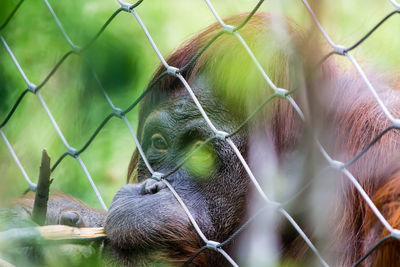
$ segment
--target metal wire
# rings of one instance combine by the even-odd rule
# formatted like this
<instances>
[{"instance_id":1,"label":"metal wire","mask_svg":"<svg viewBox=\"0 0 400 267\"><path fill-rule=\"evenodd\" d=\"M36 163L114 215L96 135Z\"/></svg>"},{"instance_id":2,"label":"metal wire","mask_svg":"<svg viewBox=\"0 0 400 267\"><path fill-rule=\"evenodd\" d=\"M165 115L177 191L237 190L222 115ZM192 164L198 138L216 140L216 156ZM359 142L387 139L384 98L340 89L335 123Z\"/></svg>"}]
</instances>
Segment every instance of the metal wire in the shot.
<instances>
[{"instance_id":1,"label":"metal wire","mask_svg":"<svg viewBox=\"0 0 400 267\"><path fill-rule=\"evenodd\" d=\"M232 266L239 266L221 247L230 242L261 213L264 209L254 215L231 236L221 243L210 240L205 236L184 202L166 178L175 172L199 149L215 139L221 139L227 143L239 159L256 189L265 202L285 217L313 251L323 266L329 266L318 250L297 223L283 207L283 203L279 203L272 200L265 194L243 156L231 138L239 132L274 98L286 99L294 108L302 120L307 120L302 111L290 94L289 89L280 88L275 85L264 70L256 57L238 31L249 21L264 1L260 0L246 18L237 26L227 25L221 18L209 0L205 0L205 3L222 28L204 45L186 65L179 69L168 65L135 8L142 4L142 0L132 4L117 0L120 6L110 17L90 41L81 47L75 45L65 30L62 23L47 0L43 0L61 33L71 49L64 54L38 86L30 82L1 33L5 29L24 1L20 0L0 28L0 40L28 87L19 96L10 111L0 125L0 134L28 184L30 189L34 190L35 186L27 174L2 129L10 120L24 98L30 92L36 95L67 150L55 163L52 167L53 172L66 156L72 156L78 161L81 167L102 207L108 210L90 174L80 156L89 146L106 124L114 117L123 120L128 129L147 168L155 179L160 179L170 190L182 207L196 231L205 244L184 265L190 264L201 252L207 249L213 249L225 257ZM230 133L226 133L216 128L198 100L191 87L181 73L191 65L216 40L224 34L231 34L238 39L267 83L275 91L243 121L238 128ZM126 116L165 75L173 75L179 79L196 105L202 116L214 134L193 151L184 157L173 170L166 174L160 173L152 168ZM89 48L104 31L111 22L122 11L133 15L142 29L156 54L166 70L157 77L129 107L123 110L114 105L89 61L81 52ZM112 111L107 115L87 141L80 149L75 149L69 145L47 105L39 91L49 80L68 57L73 54L82 57L90 67L93 76L104 96ZM377 208L357 180L346 168L352 164L360 158L387 133L392 130L400 130L400 119L393 116L382 101L375 89L356 60L349 52L359 46L374 33L376 29L395 15L400 13L400 4L394 0L389 0L395 8L360 39L348 48L336 44L330 37L318 20L307 0L301 0L323 36L333 49L320 62L335 54L345 56L353 65L369 89L385 115L393 124L381 132L367 145L347 163L340 162L331 158L315 137L315 141L320 151L330 166L341 171L353 184L385 228L391 233L387 236L380 240L357 261L354 266L359 264L388 238L394 238L399 239L399 229L394 229Z\"/></svg>"}]
</instances>

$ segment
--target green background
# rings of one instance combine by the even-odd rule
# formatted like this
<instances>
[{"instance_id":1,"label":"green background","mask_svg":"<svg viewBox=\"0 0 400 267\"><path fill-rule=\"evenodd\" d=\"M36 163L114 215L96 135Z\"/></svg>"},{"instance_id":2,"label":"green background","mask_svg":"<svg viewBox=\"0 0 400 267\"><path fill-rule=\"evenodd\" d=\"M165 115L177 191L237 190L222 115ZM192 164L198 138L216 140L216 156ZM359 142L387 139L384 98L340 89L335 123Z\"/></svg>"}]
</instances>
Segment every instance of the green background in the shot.
<instances>
[{"instance_id":1,"label":"green background","mask_svg":"<svg viewBox=\"0 0 400 267\"><path fill-rule=\"evenodd\" d=\"M129 106L143 90L160 62L139 25L133 15L122 11L112 22L102 35L88 50L86 54L115 105L123 109ZM40 91L42 95L69 144L77 149L81 148L105 117L111 110L85 63L76 54L68 58ZM10 47L30 81L37 85L46 77L56 63L70 48L43 1L32 1L26 0L5 29L0 32ZM136 9L163 55L167 56L183 42L216 20L203 0L153 0L144 2ZM3 129L30 178L36 183L40 164L41 150L46 148L53 162L66 150L39 101L33 94L27 94L11 119ZM111 203L113 195L124 182L130 156L136 147L123 120L112 118L92 143L81 156L107 205ZM394 8L389 1L358 0L354 1L327 1L321 1L317 14L323 26L334 41L345 46L352 45ZM72 41L79 46L85 45L119 6L116 0L75 0L63 1L49 0L51 5ZM381 27L366 41L352 53L361 64L380 69L389 74L400 73L400 15L395 15ZM54 179L51 190L59 190L70 194L98 208L100 205L77 161L67 156L52 175ZM19 95L27 87L4 47L0 43L0 123L4 119ZM0 205L4 205L11 199L20 195L28 186L2 139L0 140ZM259 10L274 13L284 13L306 29L313 23L301 1L266 1ZM250 11L258 1L220 1L211 1L221 17ZM0 0L0 26L18 2L14 0ZM134 129L137 124L137 107L126 115ZM337 61L345 67L349 67L346 59L337 57Z\"/></svg>"}]
</instances>

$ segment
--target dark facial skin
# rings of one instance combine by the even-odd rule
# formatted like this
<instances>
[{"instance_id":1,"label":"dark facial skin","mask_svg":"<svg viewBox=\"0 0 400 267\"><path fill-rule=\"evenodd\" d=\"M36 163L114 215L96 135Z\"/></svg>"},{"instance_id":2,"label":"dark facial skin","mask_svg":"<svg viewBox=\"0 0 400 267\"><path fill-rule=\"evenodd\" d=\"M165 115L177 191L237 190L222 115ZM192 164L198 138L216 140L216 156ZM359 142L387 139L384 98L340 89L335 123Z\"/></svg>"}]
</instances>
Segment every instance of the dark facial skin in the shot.
<instances>
[{"instance_id":1,"label":"dark facial skin","mask_svg":"<svg viewBox=\"0 0 400 267\"><path fill-rule=\"evenodd\" d=\"M182 207L164 183L153 180L142 158L138 164L138 184L124 185L115 196L106 219L105 228L112 245L119 248L129 250L128 255L138 258L142 250L146 249L147 256L152 255L152 250L160 252L167 258L174 254L175 261L185 257L205 244L195 231ZM222 242L235 230L243 217L248 180L239 161L229 146L220 139L211 142L197 159L204 160L206 164L192 168L188 163L166 178L182 199L206 237L210 240ZM187 92L183 88L172 97L161 102L144 118L142 130L139 134L144 153L153 169L164 174L170 172L189 152L213 134ZM216 128L229 132L233 130L235 125L227 109L219 103L209 90L194 90ZM245 137L239 135L233 139L242 151L245 145ZM213 256L208 263L224 261L213 252ZM224 224L228 219L229 225Z\"/></svg>"},{"instance_id":2,"label":"dark facial skin","mask_svg":"<svg viewBox=\"0 0 400 267\"><path fill-rule=\"evenodd\" d=\"M308 55L314 54L319 63L320 59L314 45L307 51L289 49L276 37L268 14L259 13L254 15L241 32L272 81L280 88L294 89L293 97L307 115L305 124L287 99L276 99L267 104L240 133L232 138L260 182L270 178L264 168L268 162L280 169L276 179L287 177L287 181L305 184L320 179L323 184L330 178L340 183L325 191L334 193L328 198L310 198L307 190L300 194L301 186L283 193L282 203L291 202L294 219L317 245L325 243L332 253L330 262L335 266L351 266L382 238L389 234L355 186L338 171L331 176L325 174L327 163L315 145L315 135L332 159L349 162L391 124L357 72L347 70L328 59L321 66L321 74L310 75L304 70L316 67ZM128 177L134 169L139 183L123 186L115 196L107 216L67 196L51 197L49 203L48 222L90 227L104 225L109 239L102 250L107 255L105 265L158 266L182 265L205 244L193 227L182 207L165 184L151 179L151 175L141 158L137 159L134 153L128 172ZM230 40L231 35L222 35L195 61L185 67L201 48L222 29L217 23L189 41L166 59L169 65L181 69L181 74L191 85L202 106L217 129L230 133L254 111L272 92L239 42ZM247 173L230 147L224 141L215 140L201 153L193 158L166 179L185 203L202 231L209 240L223 242L246 220L246 197L252 209L255 203ZM173 170L189 151L214 134L210 129L179 79L165 75L141 102L138 131L139 140L153 169L164 174ZM400 228L400 201L399 130L388 132L360 158L348 167L372 201L395 230ZM315 257L293 226L288 223L276 232L282 246L282 259L295 259L289 263L314 263ZM392 240L378 248L365 262L365 266L398 266L400 246L398 240ZM378 80L371 80L385 104L396 118L400 118L400 96ZM228 266L226 260L218 253L207 248L193 262L193 266ZM294 23L287 20L293 40L305 47L310 43ZM324 211L330 223L314 219L313 204ZM227 25L240 25L248 14L223 19ZM29 219L24 209L31 209L33 200L21 204L24 217ZM235 243L243 250L250 244L236 239ZM224 250L236 260L231 247L223 246ZM322 223L325 228L323 238L317 235ZM153 77L158 77L166 70L161 66ZM263 228L253 232L263 238ZM306 211L312 199L311 214ZM399 88L397 81L392 88ZM310 190L316 187L310 183Z\"/></svg>"}]
</instances>

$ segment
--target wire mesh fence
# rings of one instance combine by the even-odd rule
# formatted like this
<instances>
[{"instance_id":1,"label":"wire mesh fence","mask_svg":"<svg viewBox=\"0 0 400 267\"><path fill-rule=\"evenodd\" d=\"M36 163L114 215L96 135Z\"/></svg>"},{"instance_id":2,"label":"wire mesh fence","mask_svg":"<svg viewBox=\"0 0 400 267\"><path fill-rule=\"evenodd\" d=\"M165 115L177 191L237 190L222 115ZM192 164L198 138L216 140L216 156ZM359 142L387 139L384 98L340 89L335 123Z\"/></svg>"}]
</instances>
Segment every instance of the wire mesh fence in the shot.
<instances>
[{"instance_id":1,"label":"wire mesh fence","mask_svg":"<svg viewBox=\"0 0 400 267\"><path fill-rule=\"evenodd\" d=\"M73 42L48 1L43 0L65 41L71 48L57 62L46 77L37 85L32 82L26 74L2 34L11 22L24 0L20 0L0 27L0 40L26 84L26 89L21 93L9 112L1 122L0 127L0 134L27 183L30 190L35 190L36 185L28 175L2 129L11 122L14 114L24 98L34 96L38 98L41 105L51 122L66 150L53 164L51 169L53 172L66 157L72 157L77 161L90 184L101 206L107 211L107 207L86 166L80 155L87 149L109 121L113 118L121 119L128 129L147 168L152 175L152 179L163 182L173 194L184 210L198 235L203 240L204 244L184 265L189 265L199 254L208 249L216 251L223 255L234 267L239 265L224 251L224 246L228 244L265 210L260 210L245 223L230 237L222 242L210 240L202 231L183 200L166 178L181 168L192 155L209 143L216 140L220 140L228 144L241 162L256 190L268 206L280 213L292 226L304 240L323 266L330 266L319 250L285 208L283 204L272 200L264 191L259 183L261 177L256 177L236 145L231 138L244 128L271 100L277 98L284 99L290 103L304 122L308 119L292 97L292 88L280 88L275 85L239 32L257 11L264 1L259 1L244 20L237 26L226 24L215 9L209 0L204 1L208 8L220 25L220 31L204 45L188 63L180 69L168 64L139 15L136 8L141 5L149 5L141 0L133 4L118 0L120 6L85 45L79 46ZM70 145L41 94L41 90L44 86L58 70L61 65L72 55L77 55L90 64L84 52L90 48L114 19L122 13L130 13L142 29L157 57L166 70L153 80L138 98L133 101L127 108L122 109L114 104L106 91L95 70L91 67L91 74L95 80L110 108L110 112L103 120L82 147L76 148ZM191 86L182 74L197 59L222 35L233 35L241 44L251 58L256 67L273 92L260 106L256 107L249 117L235 130L229 133L222 131L215 126L200 103ZM169 75L178 78L194 102L205 121L214 134L207 139L198 147L183 158L174 169L167 173L162 173L153 168L147 159L133 128L126 115L133 110L161 79ZM354 186L380 222L387 230L389 234L380 240L365 253L353 266L358 265L376 249L388 239L395 239L400 240L400 229L393 228L375 205L369 196L348 168L359 159L387 133L391 131L400 129L400 118L396 118L385 105L376 90L351 52L373 35L377 29L400 12L400 4L394 0L388 0L393 6L393 10L383 18L368 32L351 46L346 47L334 42L319 21L315 13L306 0L301 0L306 9L332 50L321 59L321 63L333 55L343 56L353 65L385 115L390 120L391 125L381 132L366 146L348 162L340 162L331 157L317 139L313 138L315 143L330 167L343 173Z\"/></svg>"}]
</instances>

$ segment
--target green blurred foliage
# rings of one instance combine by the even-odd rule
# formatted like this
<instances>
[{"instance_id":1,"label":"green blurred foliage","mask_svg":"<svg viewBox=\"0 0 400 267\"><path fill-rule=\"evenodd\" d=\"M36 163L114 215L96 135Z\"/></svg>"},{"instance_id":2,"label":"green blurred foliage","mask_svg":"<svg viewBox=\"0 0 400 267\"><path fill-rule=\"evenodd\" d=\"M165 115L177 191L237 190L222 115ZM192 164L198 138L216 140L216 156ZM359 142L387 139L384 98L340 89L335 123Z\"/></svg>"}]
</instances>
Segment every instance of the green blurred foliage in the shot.
<instances>
[{"instance_id":1,"label":"green blurred foliage","mask_svg":"<svg viewBox=\"0 0 400 267\"><path fill-rule=\"evenodd\" d=\"M74 55L69 56L40 92L69 144L77 149L81 148L111 110L91 72L91 65L115 106L123 109L129 106L143 90L160 62L134 17L122 11L111 23L101 36L81 57ZM0 32L13 52L29 80L36 85L40 84L70 47L43 1L25 1L7 26ZM37 97L28 93L7 125L2 129L10 142L30 178L36 183L40 162L41 150L46 148L54 163L66 150ZM136 9L163 55L167 56L185 40L216 20L203 1L165 0L145 1ZM117 189L124 184L126 170L135 145L124 122L113 117L81 156L108 206ZM393 9L389 1L356 0L352 1L326 1L319 1L318 15L323 26L335 42L348 46L356 41ZM76 0L62 1L48 0L73 43L79 46L85 45L119 6L117 1L95 0L82 1ZM388 72L398 72L400 54L399 15L389 20L352 54L361 62L370 62ZM55 179L51 189L64 191L96 207L100 206L76 159L66 157L51 176ZM0 43L0 122L3 120L26 85L3 45ZM12 158L4 142L0 139L0 205L6 203L11 198L19 196L27 187L22 175ZM306 28L313 22L300 1L280 1L266 1L259 10L275 13L283 13ZM230 1L216 0L212 2L219 14L223 17L251 10L258 1ZM19 1L14 0L0 0L0 26ZM133 129L137 124L137 107L127 115Z\"/></svg>"},{"instance_id":2,"label":"green blurred foliage","mask_svg":"<svg viewBox=\"0 0 400 267\"><path fill-rule=\"evenodd\" d=\"M92 67L116 107L127 108L140 95L160 62L134 17L122 11L111 23L98 39L82 56L70 55L40 91L69 144L78 149L82 147L107 115L112 111L92 74ZM0 31L0 35L5 39L29 80L36 85L40 84L70 47L43 1L25 1L5 29ZM30 178L36 183L39 171L41 150L46 148L54 163L66 150L37 97L28 93L3 130ZM206 26L216 21L204 1L168 0L145 1L136 9L152 36L163 56L167 56L184 41ZM81 156L105 201L109 205L115 193L125 182L125 176L130 157L135 148L134 142L125 124L120 119L112 118ZM363 36L382 18L394 9L389 1L357 0L352 1L340 0L333 1L325 0L311 3L324 28L334 41L345 46L350 46ZM48 0L53 8L69 37L75 45L82 46L88 43L105 22L119 6L117 1L103 0L72 0L64 1ZM399 15L395 15L384 24L366 41L351 53L361 64L370 65L389 73L398 73L400 69L400 36L398 32L400 25ZM78 162L70 157L66 157L52 175L54 182L50 188L68 193L97 208L101 207ZM0 43L0 123L2 122L23 90L27 87L2 43ZM10 199L20 196L27 188L27 184L8 150L4 141L0 139L0 206L4 206ZM96 259L86 246L74 253L78 247L47 246L42 255L43 259L49 265L66 266L82 264L81 255L85 256L87 265L95 265ZM259 11L285 14L304 28L309 28L313 21L300 1L264 1ZM216 167L215 153L210 146L204 146L189 159L184 167L197 178L207 177ZM230 57L225 61L218 62L223 74L225 66L238 66L237 72L225 77L236 76L235 80L219 80L226 88L237 87L243 90L250 83L258 84L259 80L253 79L257 72L243 77L252 61L232 62ZM235 1L215 0L213 4L221 17L249 11L256 5L257 0L239 0ZM4 22L19 0L0 0L0 26ZM137 107L127 115L133 129L137 124ZM347 59L337 57L338 64L349 66ZM20 265L28 265L27 258L21 257ZM298 266L297 263L287 262L280 266ZM266 68L267 75L275 71ZM265 53L267 59L275 56ZM235 42L234 38L226 38Z\"/></svg>"},{"instance_id":3,"label":"green blurred foliage","mask_svg":"<svg viewBox=\"0 0 400 267\"><path fill-rule=\"evenodd\" d=\"M192 177L200 182L206 182L207 180L216 169L216 153L210 144L200 145L204 142L198 141L191 147L187 154L192 153L191 155L185 163L184 166L189 173L191 177Z\"/></svg>"}]
</instances>

